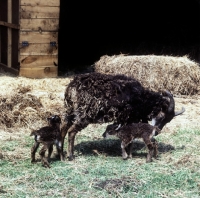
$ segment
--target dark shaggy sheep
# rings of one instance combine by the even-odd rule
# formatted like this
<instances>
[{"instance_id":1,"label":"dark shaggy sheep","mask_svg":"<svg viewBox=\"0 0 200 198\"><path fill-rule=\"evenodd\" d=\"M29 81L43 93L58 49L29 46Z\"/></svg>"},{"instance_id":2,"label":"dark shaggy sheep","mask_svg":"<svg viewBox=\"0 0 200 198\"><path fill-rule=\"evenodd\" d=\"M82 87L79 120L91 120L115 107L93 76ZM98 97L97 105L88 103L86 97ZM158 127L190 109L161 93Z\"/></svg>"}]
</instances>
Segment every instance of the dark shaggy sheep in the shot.
<instances>
[{"instance_id":1,"label":"dark shaggy sheep","mask_svg":"<svg viewBox=\"0 0 200 198\"><path fill-rule=\"evenodd\" d=\"M40 143L44 145L43 146L40 151L39 153L41 157L42 164L46 167L48 167L50 168L49 162L48 162L52 153L54 144L56 145L57 151L61 158L62 160L61 149L61 140L62 142L61 135L60 127L61 123L61 118L57 115L55 115L48 118L47 119L49 125L47 126L45 126L37 130L32 131L30 135L30 136L34 136L35 142L31 150L31 161L32 163L35 162L35 154L40 144ZM47 149L48 151L48 159L45 158L45 153Z\"/></svg>"},{"instance_id":2,"label":"dark shaggy sheep","mask_svg":"<svg viewBox=\"0 0 200 198\"><path fill-rule=\"evenodd\" d=\"M147 123L134 123L123 126L114 124L112 124L108 125L105 132L103 134L104 139L110 135L114 135L118 137L121 140L122 156L123 159L132 158L133 139L137 138L142 138L148 150L148 152L146 162L150 162L152 161L152 157L157 157L157 143L155 139L154 138L154 142L151 141L152 137L158 135L161 131L157 126L153 126ZM129 146L128 155L125 149Z\"/></svg>"},{"instance_id":3,"label":"dark shaggy sheep","mask_svg":"<svg viewBox=\"0 0 200 198\"><path fill-rule=\"evenodd\" d=\"M70 161L73 159L74 142L76 134L91 123L101 123L112 122L124 125L132 123L142 122L146 123L152 119L152 123L162 129L164 125L172 120L177 115L184 113L184 108L179 112L174 112L175 103L172 95L168 92L164 92L163 94L145 89L136 79L122 75L109 75L97 73L90 73L76 76L73 79L66 88L65 95L66 118L65 123L61 130L62 132L62 155L63 153L64 140L67 132L68 132L68 150L67 154Z\"/></svg>"}]
</instances>

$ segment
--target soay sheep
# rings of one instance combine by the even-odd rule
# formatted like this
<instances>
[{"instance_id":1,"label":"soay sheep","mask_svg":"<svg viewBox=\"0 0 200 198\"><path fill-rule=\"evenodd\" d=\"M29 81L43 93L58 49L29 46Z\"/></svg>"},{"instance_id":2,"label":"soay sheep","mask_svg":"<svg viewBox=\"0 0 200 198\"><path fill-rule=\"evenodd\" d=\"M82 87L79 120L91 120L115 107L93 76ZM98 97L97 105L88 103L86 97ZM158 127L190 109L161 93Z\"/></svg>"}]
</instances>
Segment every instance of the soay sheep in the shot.
<instances>
[{"instance_id":1,"label":"soay sheep","mask_svg":"<svg viewBox=\"0 0 200 198\"><path fill-rule=\"evenodd\" d=\"M175 112L175 102L172 94L167 91L162 93L156 92L146 89L135 79L124 75L109 75L97 73L90 73L86 74L76 75L66 88L64 101L66 110L66 115L65 122L61 129L62 139L61 151L64 159L63 149L65 136L68 132L68 147L67 156L69 160L73 160L74 156L74 142L76 134L83 129L90 123L104 123L111 122L124 125L128 124L141 122L146 123L152 119L152 125L158 126L161 129L176 116L181 114L185 111L184 107L180 112Z\"/></svg>"},{"instance_id":2,"label":"soay sheep","mask_svg":"<svg viewBox=\"0 0 200 198\"><path fill-rule=\"evenodd\" d=\"M152 157L157 157L157 143L155 139L154 138L154 142L151 141L152 137L158 135L161 131L157 126L153 126L147 123L134 123L123 126L114 124L112 124L108 125L105 132L103 133L103 137L106 138L111 135L114 135L118 137L121 141L122 157L123 159L132 158L133 139L137 138L142 138L148 150L148 152L146 162L150 162L152 161ZM126 151L126 150L128 147L128 155Z\"/></svg>"},{"instance_id":3,"label":"soay sheep","mask_svg":"<svg viewBox=\"0 0 200 198\"><path fill-rule=\"evenodd\" d=\"M40 129L32 131L30 135L30 136L34 136L35 141L33 147L32 145L31 154L31 161L32 163L35 162L35 154L40 144L40 143L44 145L43 146L40 151L39 153L41 158L42 163L44 167L48 167L50 168L49 162L48 162L53 151L53 145L56 145L57 151L61 158L62 158L61 151L61 142L62 140L60 127L61 123L61 119L58 115L54 115L52 116L47 118L48 124L48 126L41 127ZM48 157L46 160L45 153L47 149L48 151Z\"/></svg>"}]
</instances>

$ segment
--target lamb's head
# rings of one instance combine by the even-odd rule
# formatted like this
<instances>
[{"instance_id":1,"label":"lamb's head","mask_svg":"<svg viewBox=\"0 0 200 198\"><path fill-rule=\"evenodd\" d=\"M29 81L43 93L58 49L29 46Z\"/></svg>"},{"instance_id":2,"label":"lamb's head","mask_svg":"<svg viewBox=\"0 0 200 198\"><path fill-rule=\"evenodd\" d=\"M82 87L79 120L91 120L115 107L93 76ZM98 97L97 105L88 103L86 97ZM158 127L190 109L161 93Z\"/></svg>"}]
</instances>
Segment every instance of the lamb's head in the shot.
<instances>
[{"instance_id":1,"label":"lamb's head","mask_svg":"<svg viewBox=\"0 0 200 198\"><path fill-rule=\"evenodd\" d=\"M61 119L59 115L54 115L47 118L47 119L49 126L55 126L59 128L61 123Z\"/></svg>"},{"instance_id":2,"label":"lamb's head","mask_svg":"<svg viewBox=\"0 0 200 198\"><path fill-rule=\"evenodd\" d=\"M117 131L121 128L121 124L111 124L107 126L105 131L102 136L105 138L109 137L111 135L116 135Z\"/></svg>"},{"instance_id":3,"label":"lamb's head","mask_svg":"<svg viewBox=\"0 0 200 198\"><path fill-rule=\"evenodd\" d=\"M164 103L162 106L160 111L157 115L153 116L152 117L152 125L157 127L162 130L163 127L168 123L176 116L181 115L185 110L185 108L183 106L181 111L175 112L175 102L172 94L167 91L166 91L164 92L163 93L163 98L167 100L165 101L168 101L168 103Z\"/></svg>"}]
</instances>

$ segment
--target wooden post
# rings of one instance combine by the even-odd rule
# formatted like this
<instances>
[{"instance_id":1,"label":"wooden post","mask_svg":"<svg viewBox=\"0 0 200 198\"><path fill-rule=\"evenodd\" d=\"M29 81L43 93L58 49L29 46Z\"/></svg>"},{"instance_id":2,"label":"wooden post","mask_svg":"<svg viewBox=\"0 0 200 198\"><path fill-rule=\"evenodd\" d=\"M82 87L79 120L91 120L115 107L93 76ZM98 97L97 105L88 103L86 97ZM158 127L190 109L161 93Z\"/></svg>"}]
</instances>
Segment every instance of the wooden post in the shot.
<instances>
[{"instance_id":1,"label":"wooden post","mask_svg":"<svg viewBox=\"0 0 200 198\"><path fill-rule=\"evenodd\" d=\"M8 48L7 55L7 66L10 67L12 66L12 29L10 28L8 28L8 46L7 50ZM11 23L12 23L12 0L8 0L7 2L8 4L7 17L8 21L6 22Z\"/></svg>"}]
</instances>

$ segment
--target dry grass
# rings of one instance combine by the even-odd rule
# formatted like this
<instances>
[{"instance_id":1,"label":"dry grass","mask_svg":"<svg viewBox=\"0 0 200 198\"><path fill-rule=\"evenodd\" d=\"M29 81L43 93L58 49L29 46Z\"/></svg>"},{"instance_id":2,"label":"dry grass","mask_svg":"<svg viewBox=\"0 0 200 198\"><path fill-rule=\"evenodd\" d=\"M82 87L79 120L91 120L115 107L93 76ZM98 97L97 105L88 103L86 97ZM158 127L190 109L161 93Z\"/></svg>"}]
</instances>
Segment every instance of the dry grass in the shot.
<instances>
[{"instance_id":1,"label":"dry grass","mask_svg":"<svg viewBox=\"0 0 200 198\"><path fill-rule=\"evenodd\" d=\"M144 56L127 56L120 54L122 55L106 56L102 56L99 61L95 62L95 71L97 72L111 74L125 74L133 77L140 81L144 86L153 90L158 91L167 89L174 94L183 95L193 95L200 94L200 69L198 64L192 61L185 56L183 57L159 56L152 55Z\"/></svg>"}]
</instances>

